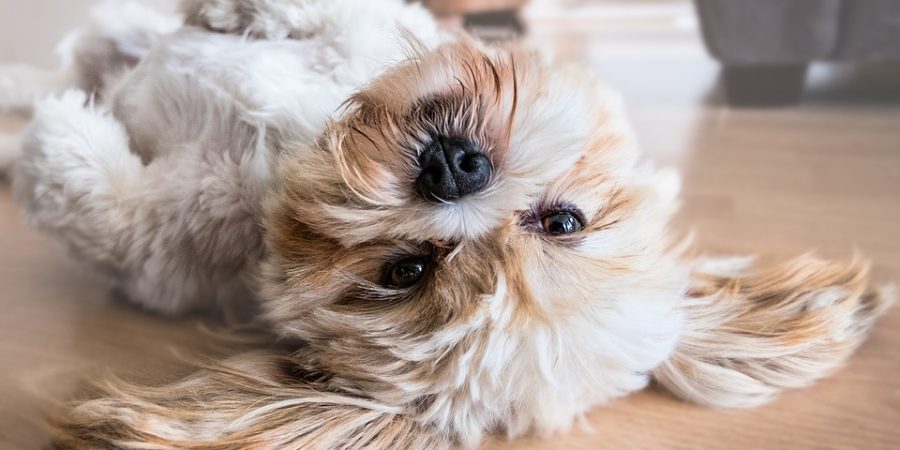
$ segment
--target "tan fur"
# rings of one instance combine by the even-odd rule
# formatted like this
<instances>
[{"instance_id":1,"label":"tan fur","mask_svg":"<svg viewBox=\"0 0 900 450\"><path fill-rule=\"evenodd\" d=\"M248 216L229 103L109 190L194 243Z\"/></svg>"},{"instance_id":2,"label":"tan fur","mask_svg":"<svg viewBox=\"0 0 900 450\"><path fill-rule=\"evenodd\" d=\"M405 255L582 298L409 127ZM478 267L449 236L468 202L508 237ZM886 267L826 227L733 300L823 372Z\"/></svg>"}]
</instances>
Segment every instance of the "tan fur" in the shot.
<instances>
[{"instance_id":1,"label":"tan fur","mask_svg":"<svg viewBox=\"0 0 900 450\"><path fill-rule=\"evenodd\" d=\"M259 351L243 354L198 372L182 381L157 388L139 387L119 382L108 382L101 387L98 399L82 403L54 420L56 429L56 448L66 449L94 448L214 449L221 450L257 449L405 448L425 450L447 448L447 442L399 413L398 409L372 401L336 385L326 377L294 366L295 359L284 353Z\"/></svg>"},{"instance_id":2,"label":"tan fur","mask_svg":"<svg viewBox=\"0 0 900 450\"><path fill-rule=\"evenodd\" d=\"M869 287L868 265L857 261L850 264L833 263L810 256L804 256L781 264L761 268L754 264L717 271L717 264L707 264L697 270L684 308L687 314L686 331L675 354L654 372L656 379L664 386L681 397L712 406L745 407L760 405L785 389L805 387L838 369L866 337L874 322L892 303L895 293L890 289L876 290Z\"/></svg>"}]
</instances>

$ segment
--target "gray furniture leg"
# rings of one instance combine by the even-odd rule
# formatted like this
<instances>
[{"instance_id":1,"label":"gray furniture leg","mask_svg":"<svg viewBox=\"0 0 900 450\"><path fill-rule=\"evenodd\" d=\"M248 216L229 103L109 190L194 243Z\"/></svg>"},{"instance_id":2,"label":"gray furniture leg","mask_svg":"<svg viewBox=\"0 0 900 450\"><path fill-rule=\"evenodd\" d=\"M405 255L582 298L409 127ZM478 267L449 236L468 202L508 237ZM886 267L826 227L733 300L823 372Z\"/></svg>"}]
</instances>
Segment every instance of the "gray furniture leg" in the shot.
<instances>
[{"instance_id":1,"label":"gray furniture leg","mask_svg":"<svg viewBox=\"0 0 900 450\"><path fill-rule=\"evenodd\" d=\"M758 65L736 66L723 66L722 73L728 103L734 106L785 106L797 103L801 98L807 68L807 64L793 64L789 65Z\"/></svg>"}]
</instances>

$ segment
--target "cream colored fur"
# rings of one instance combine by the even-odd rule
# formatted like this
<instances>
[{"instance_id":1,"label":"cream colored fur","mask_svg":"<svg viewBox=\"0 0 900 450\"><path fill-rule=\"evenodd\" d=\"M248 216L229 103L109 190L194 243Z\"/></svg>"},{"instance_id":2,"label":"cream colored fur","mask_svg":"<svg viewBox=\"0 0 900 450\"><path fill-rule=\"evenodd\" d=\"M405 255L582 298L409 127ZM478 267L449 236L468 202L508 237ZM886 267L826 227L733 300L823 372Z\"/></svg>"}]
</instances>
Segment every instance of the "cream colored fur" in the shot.
<instances>
[{"instance_id":1,"label":"cream colored fur","mask_svg":"<svg viewBox=\"0 0 900 450\"><path fill-rule=\"evenodd\" d=\"M171 314L259 302L272 344L204 368L183 381L156 388L109 382L96 397L79 403L55 419L58 445L65 448L435 448L477 445L487 433L546 435L564 430L589 409L644 387L652 378L685 399L718 406L751 406L769 399L783 389L805 386L841 366L891 300L890 291L869 289L864 267L801 259L770 268L684 258L667 223L677 207L678 176L643 163L616 93L578 69L548 66L523 48L485 46L465 36L443 35L423 8L392 0L187 0L183 4L185 27L169 29L169 19L135 21L134 8L109 9L74 48L94 48L104 61L124 61L105 73L83 76L97 67L75 57L66 79L90 79L89 93L75 89L38 101L14 175L14 192L30 221L101 272L132 301L154 311ZM441 135L468 139L491 161L493 173L486 189L452 202L430 202L414 190L422 149ZM384 283L384 269L406 254L428 258L428 273L418 285L398 289ZM550 235L541 225L547 214L563 210L582 217L583 229L570 235ZM114 10L129 27L108 27ZM124 59L121 42L141 42ZM32 90L52 94L58 89L32 85Z\"/></svg>"}]
</instances>

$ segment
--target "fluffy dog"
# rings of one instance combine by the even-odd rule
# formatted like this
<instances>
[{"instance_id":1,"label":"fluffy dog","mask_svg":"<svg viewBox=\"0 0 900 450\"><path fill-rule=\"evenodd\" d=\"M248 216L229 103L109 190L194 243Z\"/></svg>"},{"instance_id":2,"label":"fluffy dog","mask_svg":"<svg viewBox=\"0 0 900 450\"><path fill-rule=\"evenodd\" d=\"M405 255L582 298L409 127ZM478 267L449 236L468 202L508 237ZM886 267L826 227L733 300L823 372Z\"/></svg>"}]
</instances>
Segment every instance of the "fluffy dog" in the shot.
<instances>
[{"instance_id":1,"label":"fluffy dog","mask_svg":"<svg viewBox=\"0 0 900 450\"><path fill-rule=\"evenodd\" d=\"M439 448L476 445L486 432L549 434L564 429L588 409L644 387L651 378L683 398L709 405L737 407L760 405L784 389L805 386L841 366L889 304L891 292L868 288L865 264L836 264L805 256L774 267L758 267L748 260L688 260L666 225L677 206L678 177L642 163L616 94L582 71L548 66L523 49L487 47L466 37L442 35L424 9L392 0L189 0L183 3L184 28L133 7L107 6L107 14L75 40L68 75L41 79L69 80L96 96L74 89L38 103L14 176L15 194L31 221L105 274L133 303L168 314L258 300L262 317L279 340L277 346L238 355L173 384L155 388L111 383L99 397L80 403L55 421L60 448ZM52 84L28 87L30 93L60 89Z\"/></svg>"}]
</instances>

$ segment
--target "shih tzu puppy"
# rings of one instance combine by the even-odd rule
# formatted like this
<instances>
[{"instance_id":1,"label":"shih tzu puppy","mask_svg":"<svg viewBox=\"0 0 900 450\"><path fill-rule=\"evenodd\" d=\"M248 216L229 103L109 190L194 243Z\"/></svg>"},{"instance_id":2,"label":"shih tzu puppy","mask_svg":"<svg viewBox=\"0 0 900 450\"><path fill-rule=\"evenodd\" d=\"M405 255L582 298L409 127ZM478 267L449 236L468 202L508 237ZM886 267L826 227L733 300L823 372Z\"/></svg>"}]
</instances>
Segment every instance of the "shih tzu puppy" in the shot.
<instances>
[{"instance_id":1,"label":"shih tzu puppy","mask_svg":"<svg viewBox=\"0 0 900 450\"><path fill-rule=\"evenodd\" d=\"M707 405L744 408L765 402L784 389L806 386L841 366L890 303L891 292L868 287L866 265L830 263L809 256L763 268L748 260L693 260L685 257L667 224L677 205L678 178L642 162L616 94L583 71L546 65L533 54L513 46L490 48L467 37L442 34L422 7L395 0L185 0L182 23L127 4L106 4L92 25L71 40L65 71L35 78L8 71L6 100L26 92L57 93L37 103L13 176L14 192L30 221L101 272L134 303L167 315L255 300L278 343L228 359L160 388L110 383L98 397L81 402L55 420L59 448L248 449L329 448L430 449L477 445L486 433L543 435L563 430L588 409L645 387L651 379L680 397Z\"/></svg>"}]
</instances>

